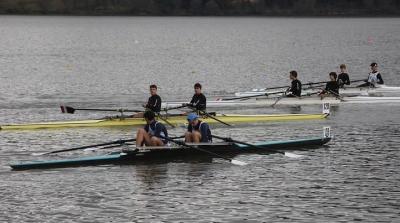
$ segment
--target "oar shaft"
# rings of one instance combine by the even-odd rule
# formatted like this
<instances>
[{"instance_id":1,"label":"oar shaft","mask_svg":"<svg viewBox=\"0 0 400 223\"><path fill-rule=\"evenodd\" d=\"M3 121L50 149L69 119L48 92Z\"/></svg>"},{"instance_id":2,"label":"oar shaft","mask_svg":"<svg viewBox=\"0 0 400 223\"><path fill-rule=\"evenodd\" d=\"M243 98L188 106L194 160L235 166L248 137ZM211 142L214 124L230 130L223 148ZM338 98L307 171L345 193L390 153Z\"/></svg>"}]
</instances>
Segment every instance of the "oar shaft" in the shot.
<instances>
[{"instance_id":1,"label":"oar shaft","mask_svg":"<svg viewBox=\"0 0 400 223\"><path fill-rule=\"evenodd\" d=\"M250 147L258 149L262 149L263 148L255 145L240 141L231 139L231 138L222 137L214 135L211 136L215 138L216 138L229 142L233 142L239 144L245 145ZM273 149L269 149L269 151L276 153L285 154L284 152L277 150Z\"/></svg>"},{"instance_id":2,"label":"oar shaft","mask_svg":"<svg viewBox=\"0 0 400 223\"><path fill-rule=\"evenodd\" d=\"M111 145L116 144L122 144L126 142L129 142L137 140L135 139L127 139L123 140L118 140L110 142L98 144L92 145L83 146L77 147L67 149L52 151L44 154L52 154L56 153L65 152L71 151L84 149L96 147Z\"/></svg>"},{"instance_id":3,"label":"oar shaft","mask_svg":"<svg viewBox=\"0 0 400 223\"><path fill-rule=\"evenodd\" d=\"M200 110L199 109L200 113L201 113L212 119L213 119L223 124L228 126L232 126L232 125L225 122L216 118L208 113L204 111Z\"/></svg>"},{"instance_id":4,"label":"oar shaft","mask_svg":"<svg viewBox=\"0 0 400 223\"><path fill-rule=\"evenodd\" d=\"M213 152L197 147L189 145L184 142L173 140L172 138L164 137L160 137L165 139L167 139L166 140L174 143L181 146L197 150L202 152L207 153L213 156L218 157L222 159L226 160L232 163L237 164L239 163L246 164L240 161L235 162L235 160L228 158Z\"/></svg>"}]
</instances>

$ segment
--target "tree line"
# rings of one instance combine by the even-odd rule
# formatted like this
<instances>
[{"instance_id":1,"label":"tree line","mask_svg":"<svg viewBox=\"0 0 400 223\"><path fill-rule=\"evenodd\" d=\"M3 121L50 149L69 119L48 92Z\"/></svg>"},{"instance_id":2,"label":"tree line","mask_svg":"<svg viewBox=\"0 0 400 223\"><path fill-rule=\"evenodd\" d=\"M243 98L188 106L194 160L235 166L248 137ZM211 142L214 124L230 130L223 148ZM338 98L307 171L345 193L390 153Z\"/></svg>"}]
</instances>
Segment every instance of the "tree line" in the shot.
<instances>
[{"instance_id":1,"label":"tree line","mask_svg":"<svg viewBox=\"0 0 400 223\"><path fill-rule=\"evenodd\" d=\"M188 15L249 15L282 16L357 16L387 16L400 15L400 0L0 0L0 14L67 14L90 15Z\"/></svg>"}]
</instances>

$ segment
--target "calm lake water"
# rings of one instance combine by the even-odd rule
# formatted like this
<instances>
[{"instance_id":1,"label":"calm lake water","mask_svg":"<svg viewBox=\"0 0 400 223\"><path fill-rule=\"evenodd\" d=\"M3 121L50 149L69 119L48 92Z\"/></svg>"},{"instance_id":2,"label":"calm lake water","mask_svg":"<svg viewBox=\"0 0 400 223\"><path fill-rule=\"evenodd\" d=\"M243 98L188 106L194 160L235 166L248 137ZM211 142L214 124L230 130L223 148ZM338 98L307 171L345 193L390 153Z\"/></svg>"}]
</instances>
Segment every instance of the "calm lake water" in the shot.
<instances>
[{"instance_id":1,"label":"calm lake water","mask_svg":"<svg viewBox=\"0 0 400 223\"><path fill-rule=\"evenodd\" d=\"M335 139L327 146L309 151L296 151L302 158L294 159L278 155L243 155L236 158L250 164L241 168L218 159L208 162L192 163L188 162L178 163L121 166L111 165L104 166L16 172L11 171L7 164L19 160L52 159L60 156L33 157L32 153L92 144L133 137L135 128L69 129L38 131L0 131L0 222L291 222L400 222L400 154L398 150L400 141L400 104L345 104L335 108L328 120L305 122L268 123L263 125L239 125L232 128L220 127L213 130L215 134L250 142L321 136L323 126L331 126ZM303 82L327 80L329 72L338 70L338 64L347 63L352 79L366 78L370 62L377 62L387 84L400 86L400 18L372 19L271 18L123 17L76 17L0 16L0 124L53 120L62 120L94 118L109 114L79 112L73 115L60 114L58 106L64 104L80 107L138 108L148 98L148 85L154 83L160 87L159 92L164 100L189 99L193 93L192 84L201 82L209 99L248 89L288 84L288 71L295 69ZM313 113L321 111L317 105L298 109L288 108L243 109L229 112L245 114L274 113ZM61 156L77 157L101 153L105 151L75 151ZM171 130L172 135L181 135L184 129Z\"/></svg>"}]
</instances>

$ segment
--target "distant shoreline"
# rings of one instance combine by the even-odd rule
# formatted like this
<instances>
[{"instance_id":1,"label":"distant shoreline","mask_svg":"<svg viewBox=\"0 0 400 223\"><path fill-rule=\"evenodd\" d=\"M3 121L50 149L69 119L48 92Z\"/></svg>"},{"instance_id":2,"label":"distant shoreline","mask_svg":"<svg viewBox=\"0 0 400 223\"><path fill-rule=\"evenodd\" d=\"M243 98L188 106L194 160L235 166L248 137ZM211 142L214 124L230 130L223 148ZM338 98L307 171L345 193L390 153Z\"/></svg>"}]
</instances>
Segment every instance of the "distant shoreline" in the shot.
<instances>
[{"instance_id":1,"label":"distant shoreline","mask_svg":"<svg viewBox=\"0 0 400 223\"><path fill-rule=\"evenodd\" d=\"M400 1L386 0L360 0L356 1L340 0L230 0L137 0L133 1L111 0L94 1L92 0L82 0L78 1L70 0L2 0L0 3L0 15L63 15L86 16L227 16L282 17L400 17Z\"/></svg>"}]
</instances>

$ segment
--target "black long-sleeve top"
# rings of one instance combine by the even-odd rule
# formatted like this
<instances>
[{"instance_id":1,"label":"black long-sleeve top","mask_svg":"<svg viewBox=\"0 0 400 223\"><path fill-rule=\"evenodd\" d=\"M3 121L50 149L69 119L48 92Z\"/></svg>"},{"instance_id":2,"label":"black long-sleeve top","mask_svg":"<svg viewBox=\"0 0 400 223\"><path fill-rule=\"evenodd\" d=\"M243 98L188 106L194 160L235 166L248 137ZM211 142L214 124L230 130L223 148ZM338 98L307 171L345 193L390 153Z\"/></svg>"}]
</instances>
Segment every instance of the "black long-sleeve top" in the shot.
<instances>
[{"instance_id":1,"label":"black long-sleeve top","mask_svg":"<svg viewBox=\"0 0 400 223\"><path fill-rule=\"evenodd\" d=\"M302 86L301 82L298 80L296 79L291 82L291 87L289 88L289 92L291 92L291 94L296 96L299 97L301 96Z\"/></svg>"},{"instance_id":2,"label":"black long-sleeve top","mask_svg":"<svg viewBox=\"0 0 400 223\"><path fill-rule=\"evenodd\" d=\"M336 96L339 95L339 83L338 85L337 81L330 81L328 82L327 83L325 88L325 92L328 93L336 95Z\"/></svg>"},{"instance_id":3,"label":"black long-sleeve top","mask_svg":"<svg viewBox=\"0 0 400 223\"><path fill-rule=\"evenodd\" d=\"M195 110L204 110L202 111L206 110L206 97L201 93L199 94L194 94L191 101L190 100L190 105L195 108L197 109Z\"/></svg>"},{"instance_id":4,"label":"black long-sleeve top","mask_svg":"<svg viewBox=\"0 0 400 223\"><path fill-rule=\"evenodd\" d=\"M161 102L162 104L161 97L158 95L151 95L153 96L149 97L148 102L146 105L146 108L152 110L152 111L157 113L161 111Z\"/></svg>"},{"instance_id":5,"label":"black long-sleeve top","mask_svg":"<svg viewBox=\"0 0 400 223\"><path fill-rule=\"evenodd\" d=\"M349 76L347 73L340 73L338 76L337 83L338 81L339 87L343 87L345 85L349 85L351 84Z\"/></svg>"}]
</instances>

